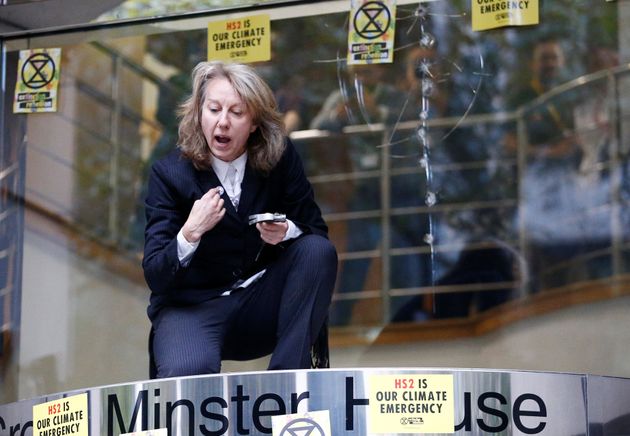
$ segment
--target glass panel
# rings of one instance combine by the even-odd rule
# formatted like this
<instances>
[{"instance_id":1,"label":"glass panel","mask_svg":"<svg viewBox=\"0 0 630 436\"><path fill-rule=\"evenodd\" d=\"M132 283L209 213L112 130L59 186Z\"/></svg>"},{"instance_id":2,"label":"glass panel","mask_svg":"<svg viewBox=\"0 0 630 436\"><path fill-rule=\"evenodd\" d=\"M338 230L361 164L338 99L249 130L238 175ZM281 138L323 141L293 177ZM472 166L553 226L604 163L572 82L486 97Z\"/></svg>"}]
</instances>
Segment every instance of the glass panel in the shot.
<instances>
[{"instance_id":1,"label":"glass panel","mask_svg":"<svg viewBox=\"0 0 630 436\"><path fill-rule=\"evenodd\" d=\"M395 61L388 65L348 66L345 60L348 31L348 3L320 2L317 7L280 5L256 11L272 16L273 60L254 65L274 89L339 253L339 274L330 316L333 357L349 364L367 365L387 361L378 344L428 338L461 338L492 330L505 333L506 358L496 364L527 369L597 372L629 376L630 366L579 358L588 350L576 352L572 360L562 359L538 345L531 330L519 332L533 342L527 350L512 344L506 324L527 317L544 325L535 315L581 303L627 301L624 277L630 269L628 150L630 87L625 30L618 28L619 16L630 3L593 0L543 2L540 25L475 32L470 27L470 1L435 1L422 3L398 1ZM26 150L15 194L28 206L24 244L21 351L18 395L23 397L83 386L146 378L147 290L140 267L144 226L143 204L149 167L177 144L177 104L189 93L191 68L206 57L206 22L226 17L220 14L99 28L92 31L57 33L7 41L6 75L14 81L18 50L28 46L63 48L60 108L56 114L15 115L6 107L2 118L5 126L3 172ZM400 364L444 364L429 351L435 363L418 355L419 344L400 351ZM466 350L476 342L451 345L459 366L477 366ZM59 340L42 346L43 324L59 326ZM115 348L121 364L107 367L98 357ZM626 346L614 339L598 348L599 353L620 352ZM6 309L16 294L6 291L0 301L7 325ZM0 268L14 272L18 261L0 259ZM5 233L21 231L19 218ZM229 364L224 369L250 368L246 364ZM27 134L20 134L15 118L24 124ZM42 310L41 301L56 310Z\"/></svg>"}]
</instances>

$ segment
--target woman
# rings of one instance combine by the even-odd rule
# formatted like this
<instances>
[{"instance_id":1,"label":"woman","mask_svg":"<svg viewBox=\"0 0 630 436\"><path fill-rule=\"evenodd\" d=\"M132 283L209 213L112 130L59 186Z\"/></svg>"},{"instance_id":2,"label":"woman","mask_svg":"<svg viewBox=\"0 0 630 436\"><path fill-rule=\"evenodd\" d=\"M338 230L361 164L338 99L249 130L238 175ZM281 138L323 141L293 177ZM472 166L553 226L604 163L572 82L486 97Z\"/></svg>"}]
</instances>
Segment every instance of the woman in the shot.
<instances>
[{"instance_id":1,"label":"woman","mask_svg":"<svg viewBox=\"0 0 630 436\"><path fill-rule=\"evenodd\" d=\"M146 201L147 220L143 266L146 280L152 292L148 312L152 325L152 377L166 377L220 372L222 359L240 360L256 358L272 353L269 369L295 369L311 367L311 348L324 325L335 281L337 262L336 251L327 238L327 229L296 150L286 137L272 92L252 68L245 65L203 62L194 67L192 96L181 105L178 148L152 166ZM250 216L276 213L276 222L249 223Z\"/></svg>"}]
</instances>

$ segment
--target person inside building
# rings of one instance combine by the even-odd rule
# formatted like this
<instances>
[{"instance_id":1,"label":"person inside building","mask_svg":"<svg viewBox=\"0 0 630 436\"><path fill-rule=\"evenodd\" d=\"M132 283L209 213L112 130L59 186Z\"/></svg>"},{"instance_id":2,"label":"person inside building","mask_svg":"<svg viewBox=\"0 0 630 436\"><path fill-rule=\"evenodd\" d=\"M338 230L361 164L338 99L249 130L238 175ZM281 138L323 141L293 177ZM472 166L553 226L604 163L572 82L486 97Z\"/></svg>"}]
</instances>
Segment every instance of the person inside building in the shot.
<instances>
[{"instance_id":1,"label":"person inside building","mask_svg":"<svg viewBox=\"0 0 630 436\"><path fill-rule=\"evenodd\" d=\"M560 264L575 255L576 245L582 237L573 225L567 225L567 217L576 216L576 199L581 194L574 186L580 160L580 148L575 134L573 110L577 102L577 93L570 91L558 92L558 86L566 82L570 76L562 41L554 35L547 35L535 41L531 50L530 73L527 82L516 88L507 101L508 108L515 111L521 108L523 116L519 121L523 127L520 138L515 123L508 131L506 137L507 148L513 152L522 151L526 159L520 190L521 199L527 206L524 215L524 224L527 229L528 259L531 271L531 292L537 292L546 288L563 284L571 278L557 272L545 279L545 270L556 264Z\"/></svg>"},{"instance_id":2,"label":"person inside building","mask_svg":"<svg viewBox=\"0 0 630 436\"><path fill-rule=\"evenodd\" d=\"M337 269L336 249L328 239L327 228L296 150L288 139L272 91L251 66L213 62L200 62L192 72L192 94L180 107L179 141L176 148L152 166L145 205L147 219L143 265L146 280L151 292L148 314L152 324L150 342L151 376L157 378L220 372L222 360L247 360L271 354L269 369L294 369L327 366L325 326Z\"/></svg>"},{"instance_id":3,"label":"person inside building","mask_svg":"<svg viewBox=\"0 0 630 436\"><path fill-rule=\"evenodd\" d=\"M528 150L530 155L534 158L544 158L552 160L575 158L576 150L573 129L572 94L563 94L558 97L547 100L542 104L536 105L526 111L525 116ZM566 59L561 41L553 36L549 36L539 39L533 46L530 64L531 70L531 75L528 82L514 91L510 96L507 102L508 108L514 110L525 104L530 103L569 79L567 74ZM515 131L511 131L506 143L510 149L516 150L517 146Z\"/></svg>"}]
</instances>

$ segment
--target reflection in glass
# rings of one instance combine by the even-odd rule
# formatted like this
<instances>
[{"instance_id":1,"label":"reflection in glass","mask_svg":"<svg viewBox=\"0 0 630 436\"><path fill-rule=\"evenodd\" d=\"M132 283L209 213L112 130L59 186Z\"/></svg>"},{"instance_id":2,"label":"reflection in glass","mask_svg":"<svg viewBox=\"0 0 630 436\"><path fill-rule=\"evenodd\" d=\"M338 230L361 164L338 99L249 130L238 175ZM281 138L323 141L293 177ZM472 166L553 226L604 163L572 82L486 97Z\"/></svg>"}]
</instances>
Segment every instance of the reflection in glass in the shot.
<instances>
[{"instance_id":1,"label":"reflection in glass","mask_svg":"<svg viewBox=\"0 0 630 436\"><path fill-rule=\"evenodd\" d=\"M395 62L384 65L348 66L344 60L347 43L348 11L331 10L333 2L323 2L321 14L272 20L273 59L255 66L273 87L330 228L330 236L339 251L340 270L330 318L334 337L351 337L350 343L375 340L391 331L412 335L456 325L448 334L455 337L569 304L627 294L621 278L630 270L628 143L630 77L620 53L617 11L620 3L591 0L546 2L541 5L541 26L472 32L469 22L469 1L398 2ZM190 70L206 54L205 24L182 19L171 28L123 27L97 42L86 32L85 41L63 46L62 109L55 115L25 117L28 133L7 139L11 153L27 148L25 203L62 224L70 241L80 241L81 253L98 259L93 264L74 261L83 270L116 267L129 282L117 289L141 289L129 299L110 290L93 294L135 305L141 318L147 301L139 266L143 242L146 173L152 162L177 145L177 105L189 91ZM38 220L29 218L36 233L57 234L59 229L46 232ZM62 363L61 385L71 371ZM4 113L6 127L11 131L10 114ZM55 185L44 175L55 172ZM134 343L145 347L141 333ZM80 285L65 294L75 297ZM88 304L87 314L99 311Z\"/></svg>"}]
</instances>

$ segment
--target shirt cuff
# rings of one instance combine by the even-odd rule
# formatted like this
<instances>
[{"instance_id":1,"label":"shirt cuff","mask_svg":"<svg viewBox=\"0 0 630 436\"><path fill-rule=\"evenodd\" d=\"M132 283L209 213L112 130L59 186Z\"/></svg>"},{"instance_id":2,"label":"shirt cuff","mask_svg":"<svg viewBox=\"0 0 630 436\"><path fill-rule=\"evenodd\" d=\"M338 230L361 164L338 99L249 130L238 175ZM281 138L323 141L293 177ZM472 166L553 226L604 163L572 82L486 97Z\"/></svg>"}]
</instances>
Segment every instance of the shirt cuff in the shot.
<instances>
[{"instance_id":1,"label":"shirt cuff","mask_svg":"<svg viewBox=\"0 0 630 436\"><path fill-rule=\"evenodd\" d=\"M283 237L283 242L292 239L299 237L303 232L303 231L294 224L291 220L287 220L288 228L284 238Z\"/></svg>"},{"instance_id":2,"label":"shirt cuff","mask_svg":"<svg viewBox=\"0 0 630 436\"><path fill-rule=\"evenodd\" d=\"M196 250L199 244L199 241L192 243L186 240L181 229L180 230L177 235L177 252L179 261L182 266L187 266L192 256Z\"/></svg>"}]
</instances>

